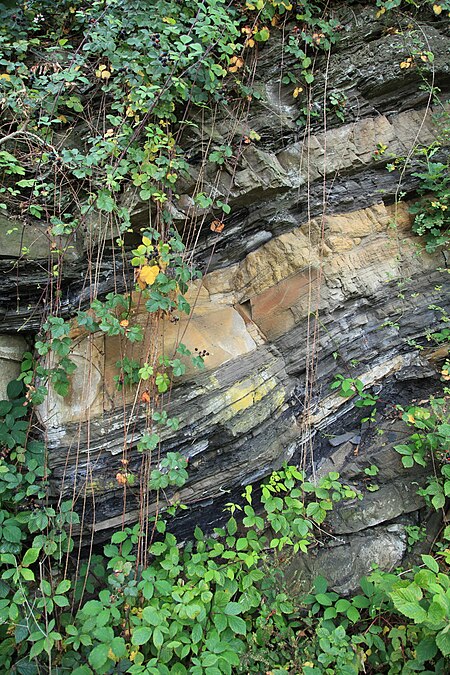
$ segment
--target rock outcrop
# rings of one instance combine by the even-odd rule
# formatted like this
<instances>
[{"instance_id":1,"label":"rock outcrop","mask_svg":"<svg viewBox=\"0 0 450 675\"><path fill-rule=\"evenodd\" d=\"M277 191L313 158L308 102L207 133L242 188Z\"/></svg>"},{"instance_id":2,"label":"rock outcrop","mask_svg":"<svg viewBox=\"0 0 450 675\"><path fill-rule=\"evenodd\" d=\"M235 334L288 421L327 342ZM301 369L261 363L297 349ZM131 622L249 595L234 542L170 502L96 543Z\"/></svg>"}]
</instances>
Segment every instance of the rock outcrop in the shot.
<instances>
[{"instance_id":1,"label":"rock outcrop","mask_svg":"<svg viewBox=\"0 0 450 675\"><path fill-rule=\"evenodd\" d=\"M195 149L180 199L172 205L175 220L187 235L194 225L198 236L190 251L205 277L188 291L193 310L191 317L153 327L142 312L145 342L133 347L103 335L79 336L73 357L78 365L66 400L52 392L40 412L49 450L53 492L87 502L84 525L101 542L113 527L136 520L139 506L139 485L128 488L125 517L123 491L115 477L125 450L129 471L139 475L142 458L136 449L147 415L135 392L115 388L116 361L125 354L140 361L157 341L170 354L180 340L191 350L207 351L205 372L189 372L172 390L168 410L180 419L180 430L163 432L161 454L175 449L189 458L189 481L177 494L167 496L193 507L177 524L181 533L189 530L188 517L210 527L220 516L220 504L238 497L244 485L262 478L286 461L302 462L312 471L322 471L325 461L358 483L363 467L381 460L380 490L364 494L364 510L341 509L333 519L334 545L307 564L316 571L336 569L339 556L347 570L333 580L342 591L349 591L361 566L354 570L363 543L367 560L390 566L399 563L405 551L404 525L422 506L391 449L388 462L383 438L366 429L356 457L351 439L335 447L328 439L347 433L350 418L352 437L361 435L361 424L348 401L328 389L336 372L360 378L366 386L405 399L404 391L419 393L436 373L426 353L410 345L438 327L450 288L446 251L427 255L412 232L408 205L417 187L415 147L432 144L439 133L436 101L420 86L427 76L417 68L405 71L398 66L408 48L407 38L373 16L373 8L354 5L340 10L342 40L319 69L313 91L310 128L297 124L303 106L280 81L280 72L293 65L276 40L261 51L254 88L260 93L246 113L233 116L229 108L202 129L203 139L190 128L182 143ZM3 333L37 331L45 304L49 241L45 231L12 223L18 229L0 262L6 274L0 285ZM83 276L86 243L70 240L60 305L69 317L76 306L86 304L91 292ZM450 88L449 35L446 22L422 23L419 30L434 51L433 77L443 101ZM194 185L201 183L205 192L227 199L232 208L222 233L210 232L211 215L195 207L191 197ZM116 257L114 276L108 244L95 272L99 296L116 286L122 264ZM196 150L208 141L231 144L235 157L222 167L202 162ZM344 123L337 117L327 97L334 90L344 95ZM146 222L146 211L130 194L136 229ZM389 172L385 165L399 156L408 160ZM241 139L252 131L261 139L243 146ZM403 430L388 431L390 448ZM30 249L25 261L22 247Z\"/></svg>"}]
</instances>

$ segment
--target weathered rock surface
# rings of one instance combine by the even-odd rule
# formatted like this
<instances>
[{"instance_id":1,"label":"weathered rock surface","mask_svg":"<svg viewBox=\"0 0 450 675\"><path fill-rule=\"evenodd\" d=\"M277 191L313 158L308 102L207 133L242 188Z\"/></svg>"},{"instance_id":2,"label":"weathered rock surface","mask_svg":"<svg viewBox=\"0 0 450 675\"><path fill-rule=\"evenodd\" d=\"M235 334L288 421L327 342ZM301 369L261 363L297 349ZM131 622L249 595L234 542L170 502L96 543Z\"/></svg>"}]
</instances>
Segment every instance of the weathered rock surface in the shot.
<instances>
[{"instance_id":1,"label":"weathered rock surface","mask_svg":"<svg viewBox=\"0 0 450 675\"><path fill-rule=\"evenodd\" d=\"M417 68L406 72L398 66L409 47L405 37L388 32L384 23L373 18L373 6L340 9L344 36L314 84L317 115L309 135L296 123L301 107L288 87L280 86L281 48L276 42L262 50L256 84L262 100L253 102L245 119L219 113L210 134L214 142L232 144L236 158L221 169L200 161L203 140L191 128L183 141L192 151L190 174L172 211L180 229L201 228L193 256L206 273L202 283L189 290L194 310L191 318L151 325L144 314L138 315L146 334L145 344L131 347L117 338L79 337L73 357L78 366L67 399L52 393L40 411L48 443L54 493L75 497L79 507L87 500L84 525L101 541L111 528L137 519L140 495L139 481L127 489L125 517L123 491L115 477L125 455L131 472L142 476L142 458L135 448L147 423L147 413L135 390L118 392L115 386L116 362L125 355L145 362L155 342L170 355L181 340L189 349L209 352L204 373L189 372L173 390L167 403L170 414L180 418L180 430L163 432L161 453L176 449L190 459L189 483L171 498L192 506L191 519L210 526L220 514L220 500L236 498L246 483L259 480L286 461L305 461L320 472L324 462L358 482L367 463L380 464L379 491L364 492L363 507L341 508L332 519L336 544L308 560L309 570L330 576L341 567L332 581L343 593L351 590L357 576L369 570L371 561L390 568L400 561L405 551L404 522L422 507L392 448L400 431L395 428L378 438L366 435L357 457L352 440L361 434L359 418L345 428L352 404L328 389L334 374L341 372L361 379L365 384L401 394L414 379L416 392L434 371L425 355L410 345L441 324L441 312L433 307L447 305L450 285L445 251L430 255L420 250L420 240L412 235L408 203L417 187L415 147L432 143L438 132L428 93L419 88L423 76ZM0 309L4 331L36 331L47 302L47 255L52 243L41 238L34 261L25 260L17 236L0 262L3 272L15 265L18 282L9 272L0 283ZM74 248L66 261L61 306L68 315L94 291L100 295L120 285L121 261L113 271L108 247L94 271L98 287L90 288L83 273L83 242L65 242ZM449 35L444 21L419 25L435 51L434 77L444 99L450 90ZM211 233L209 226L214 214L196 210L190 194L201 176L204 192L228 199L233 209L222 234ZM323 109L325 79L327 90L346 93L345 123ZM325 433L337 436L351 432L350 437L330 455L333 445L320 441ZM395 155L409 158L404 171L386 171L386 165ZM136 228L146 222L149 210L136 202L134 217ZM240 139L254 129L262 139L244 148ZM28 227L23 232L30 242L38 234ZM95 246L97 234L90 233L88 246ZM188 531L185 518L180 518L180 531ZM382 446L388 436L389 452Z\"/></svg>"}]
</instances>

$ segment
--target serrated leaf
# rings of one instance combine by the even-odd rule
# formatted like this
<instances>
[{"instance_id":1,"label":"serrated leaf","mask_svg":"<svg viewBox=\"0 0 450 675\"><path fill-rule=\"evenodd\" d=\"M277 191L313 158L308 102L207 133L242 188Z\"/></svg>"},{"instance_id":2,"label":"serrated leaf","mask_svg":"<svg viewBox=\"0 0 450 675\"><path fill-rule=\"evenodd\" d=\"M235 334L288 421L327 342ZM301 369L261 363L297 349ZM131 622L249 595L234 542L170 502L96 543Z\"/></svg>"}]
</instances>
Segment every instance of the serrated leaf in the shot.
<instances>
[{"instance_id":1,"label":"serrated leaf","mask_svg":"<svg viewBox=\"0 0 450 675\"><path fill-rule=\"evenodd\" d=\"M432 571L436 573L440 572L439 571L439 566L437 562L432 556L423 554L421 557L424 564Z\"/></svg>"},{"instance_id":2,"label":"serrated leaf","mask_svg":"<svg viewBox=\"0 0 450 675\"><path fill-rule=\"evenodd\" d=\"M228 626L235 634L246 635L247 630L246 623L241 617L235 616L228 616Z\"/></svg>"},{"instance_id":3,"label":"serrated leaf","mask_svg":"<svg viewBox=\"0 0 450 675\"><path fill-rule=\"evenodd\" d=\"M109 646L108 644L99 644L90 651L88 659L89 663L95 671L101 669L105 665L108 660Z\"/></svg>"},{"instance_id":4,"label":"serrated leaf","mask_svg":"<svg viewBox=\"0 0 450 675\"><path fill-rule=\"evenodd\" d=\"M153 631L150 627L144 626L140 626L142 627L135 628L132 633L131 639L131 643L136 646L140 646L147 643L150 639L152 637Z\"/></svg>"},{"instance_id":5,"label":"serrated leaf","mask_svg":"<svg viewBox=\"0 0 450 675\"><path fill-rule=\"evenodd\" d=\"M229 602L225 607L223 611L227 615L231 616L235 616L241 614L243 610L242 605L236 602Z\"/></svg>"},{"instance_id":6,"label":"serrated leaf","mask_svg":"<svg viewBox=\"0 0 450 675\"><path fill-rule=\"evenodd\" d=\"M398 589L390 593L390 595L396 609L409 618L413 619L417 623L421 623L427 619L427 612L419 605L419 602L422 598L422 592L420 588L414 584L411 584L407 587Z\"/></svg>"}]
</instances>

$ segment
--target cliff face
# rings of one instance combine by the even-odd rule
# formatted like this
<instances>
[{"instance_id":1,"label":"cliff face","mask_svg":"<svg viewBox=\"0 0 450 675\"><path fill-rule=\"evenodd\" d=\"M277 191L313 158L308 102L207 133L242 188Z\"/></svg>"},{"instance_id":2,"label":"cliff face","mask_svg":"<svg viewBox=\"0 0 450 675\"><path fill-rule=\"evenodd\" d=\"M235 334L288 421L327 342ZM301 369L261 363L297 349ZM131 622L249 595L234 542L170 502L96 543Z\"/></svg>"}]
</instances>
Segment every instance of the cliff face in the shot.
<instances>
[{"instance_id":1,"label":"cliff face","mask_svg":"<svg viewBox=\"0 0 450 675\"><path fill-rule=\"evenodd\" d=\"M392 448L407 431L395 418L392 404L437 391L440 383L429 353L410 345L440 325L441 312L431 306L445 307L450 288L446 252L425 253L411 231L412 218L407 207L418 184L416 147L431 145L440 132L435 114L441 106L422 85L431 75L418 68L402 69L399 65L410 47L411 34L374 19L372 7L354 5L339 12L343 36L328 61L324 58L314 84L309 131L296 123L306 102L293 97L293 88L280 83L280 74L293 66L280 41L273 40L259 55L254 88L261 95L238 110L229 105L222 114L185 133L184 146L192 150L190 172L173 212L205 277L188 291L193 316L154 327L142 312L146 343L125 348L128 357L141 361L157 340L169 354L180 339L193 353L207 351L204 372L189 372L172 391L168 410L180 419L180 430L163 432L162 454L175 449L189 458L189 483L169 499L194 507L176 526L184 533L194 520L211 525L219 516L222 503L237 498L245 484L259 480L286 461L302 463L312 472L335 468L363 488L363 502L335 517L334 530L342 547L317 557L315 571L336 565L340 555L348 566L335 581L345 592L373 558L386 566L397 564L406 550L404 524L416 523L421 505ZM145 413L134 390L118 392L114 382L115 366L125 349L119 338L79 335L74 358L78 366L67 399L51 394L40 412L48 443L54 493L88 499L85 520L99 541L123 521L123 489L115 478L126 449L130 471L139 476L141 457L135 449L145 423ZM24 325L27 332L38 328L40 317L39 296L47 274L48 243L44 229L17 224L18 232L6 242L1 264L5 272L15 264L19 273L4 275L1 283L2 331L8 335ZM88 254L106 244L102 261L95 271L100 295L113 287L112 265L118 273L122 264L108 255L108 233L101 230L101 221L92 217L85 241L75 241L66 268L62 305L67 314L90 294L89 285L81 279ZM378 425L386 434L379 437L347 399L329 391L329 386L336 373L358 378L380 396ZM418 24L414 31L435 55L431 76L444 101L450 88L448 25L441 21ZM210 231L210 219L192 202L192 190L200 182L205 192L228 198L232 209L222 232ZM198 160L209 143L234 147L234 157L219 167ZM364 491L364 470L370 464L382 465L378 491ZM125 523L138 518L139 486L127 491ZM134 228L146 223L147 211L135 202ZM353 564L363 545L370 551L357 570ZM329 99L332 92L341 93L340 116ZM197 242L189 241L190 228L203 223ZM389 172L385 165L398 156L408 159ZM26 265L19 258L24 244L32 251ZM1 351L0 355L10 366L17 356Z\"/></svg>"}]
</instances>

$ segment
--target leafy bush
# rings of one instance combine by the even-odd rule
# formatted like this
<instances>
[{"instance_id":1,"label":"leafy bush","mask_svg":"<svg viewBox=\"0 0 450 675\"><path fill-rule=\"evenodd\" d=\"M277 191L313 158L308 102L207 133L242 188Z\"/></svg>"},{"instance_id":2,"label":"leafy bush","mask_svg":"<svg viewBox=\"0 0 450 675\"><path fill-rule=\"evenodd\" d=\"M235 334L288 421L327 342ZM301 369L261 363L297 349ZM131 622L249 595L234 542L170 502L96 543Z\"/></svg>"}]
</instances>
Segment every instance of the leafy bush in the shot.
<instances>
[{"instance_id":1,"label":"leafy bush","mask_svg":"<svg viewBox=\"0 0 450 675\"><path fill-rule=\"evenodd\" d=\"M410 212L415 215L412 230L425 239L427 252L433 252L438 248L447 244L450 240L449 230L450 224L450 178L448 165L428 160L424 171L412 174L422 180L418 191L421 198L410 207Z\"/></svg>"}]
</instances>

